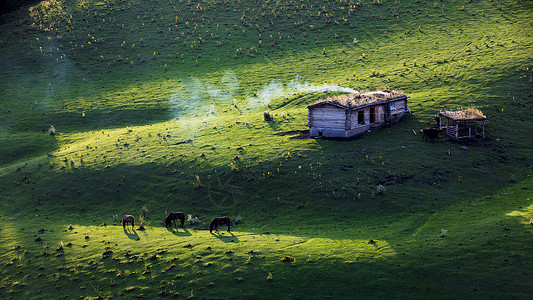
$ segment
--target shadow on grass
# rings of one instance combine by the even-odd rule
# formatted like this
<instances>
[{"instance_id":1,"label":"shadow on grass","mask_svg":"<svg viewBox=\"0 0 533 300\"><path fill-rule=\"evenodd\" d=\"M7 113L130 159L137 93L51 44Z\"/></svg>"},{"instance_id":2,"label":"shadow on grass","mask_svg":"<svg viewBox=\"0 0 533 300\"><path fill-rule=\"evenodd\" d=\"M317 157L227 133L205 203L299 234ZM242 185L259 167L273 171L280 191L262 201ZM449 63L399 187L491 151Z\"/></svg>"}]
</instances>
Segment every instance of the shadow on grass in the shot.
<instances>
[{"instance_id":1,"label":"shadow on grass","mask_svg":"<svg viewBox=\"0 0 533 300\"><path fill-rule=\"evenodd\" d=\"M135 229L132 229L131 231L128 229L124 228L124 233L127 235L129 239L134 240L140 240L140 238Z\"/></svg>"},{"instance_id":2,"label":"shadow on grass","mask_svg":"<svg viewBox=\"0 0 533 300\"><path fill-rule=\"evenodd\" d=\"M182 227L183 231L180 231L179 228L172 228L166 227L167 231L168 231L176 236L190 236L192 235L189 231L188 229L183 228Z\"/></svg>"},{"instance_id":3,"label":"shadow on grass","mask_svg":"<svg viewBox=\"0 0 533 300\"><path fill-rule=\"evenodd\" d=\"M239 242L239 239L231 232L220 232L216 233L211 233L211 235L215 237L224 242Z\"/></svg>"}]
</instances>

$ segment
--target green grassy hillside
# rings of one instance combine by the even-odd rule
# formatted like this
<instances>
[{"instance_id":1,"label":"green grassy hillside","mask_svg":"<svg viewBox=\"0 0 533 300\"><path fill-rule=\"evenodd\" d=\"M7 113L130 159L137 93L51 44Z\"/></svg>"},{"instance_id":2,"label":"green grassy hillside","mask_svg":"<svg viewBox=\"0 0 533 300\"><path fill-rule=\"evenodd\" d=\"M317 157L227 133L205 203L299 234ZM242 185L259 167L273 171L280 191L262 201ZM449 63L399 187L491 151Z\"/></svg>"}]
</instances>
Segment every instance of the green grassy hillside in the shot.
<instances>
[{"instance_id":1,"label":"green grassy hillside","mask_svg":"<svg viewBox=\"0 0 533 300\"><path fill-rule=\"evenodd\" d=\"M0 16L0 230L0 295L6 299L102 297L107 298L155 297L202 298L392 298L530 298L533 230L532 125L533 93L532 48L533 6L531 1L346 1L299 1L49 0ZM346 141L297 139L307 128L306 106L319 98L353 89L360 91L382 88L402 89L409 97L411 113L398 122ZM447 139L428 143L412 133L431 125L434 115L443 109L477 107L489 118L488 139L464 142ZM201 221L178 229L166 229L160 222L169 211L182 211ZM211 234L206 230L211 218L224 215L238 221L230 233ZM127 213L137 217L135 231L120 229L120 218ZM265 122L262 111L272 111L276 121ZM146 230L137 229L142 214Z\"/></svg>"}]
</instances>

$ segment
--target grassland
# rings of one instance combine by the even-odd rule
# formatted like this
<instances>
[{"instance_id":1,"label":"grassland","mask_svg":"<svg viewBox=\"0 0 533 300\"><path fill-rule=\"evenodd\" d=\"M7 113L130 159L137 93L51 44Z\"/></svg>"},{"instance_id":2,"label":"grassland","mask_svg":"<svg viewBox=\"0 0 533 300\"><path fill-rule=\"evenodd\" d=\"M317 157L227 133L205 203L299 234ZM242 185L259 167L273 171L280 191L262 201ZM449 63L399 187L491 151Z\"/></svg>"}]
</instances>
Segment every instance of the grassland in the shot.
<instances>
[{"instance_id":1,"label":"grassland","mask_svg":"<svg viewBox=\"0 0 533 300\"><path fill-rule=\"evenodd\" d=\"M532 34L533 7L530 1L298 1L188 1L51 0L0 16L0 225L0 296L7 299L172 297L185 298L307 298L531 298L533 228L531 112L533 107ZM293 139L307 129L306 105L343 87L363 91L386 86L409 94L411 112L398 123L366 133L350 141ZM462 143L446 139L428 144L412 132L428 125L439 110L472 106L479 108L490 119L489 139ZM202 223L169 230L160 224L166 212L178 210L197 217ZM243 220L228 233L210 234L206 229L210 218L223 215ZM147 230L122 230L119 221L123 214L143 215ZM261 112L272 111L276 121L265 122ZM56 135L48 134L52 124Z\"/></svg>"}]
</instances>

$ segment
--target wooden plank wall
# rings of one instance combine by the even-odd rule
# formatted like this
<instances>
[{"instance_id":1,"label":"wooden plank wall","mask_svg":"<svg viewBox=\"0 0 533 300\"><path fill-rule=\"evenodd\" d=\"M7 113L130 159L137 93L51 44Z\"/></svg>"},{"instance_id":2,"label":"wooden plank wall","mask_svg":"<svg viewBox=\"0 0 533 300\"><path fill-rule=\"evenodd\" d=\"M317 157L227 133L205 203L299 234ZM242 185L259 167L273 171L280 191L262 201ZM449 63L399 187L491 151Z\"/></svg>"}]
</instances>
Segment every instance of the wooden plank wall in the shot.
<instances>
[{"instance_id":1,"label":"wooden plank wall","mask_svg":"<svg viewBox=\"0 0 533 300\"><path fill-rule=\"evenodd\" d=\"M338 128L345 129L346 123L346 114L344 109L329 105L322 105L324 106L316 107L311 109L309 115L309 127L328 128Z\"/></svg>"}]
</instances>

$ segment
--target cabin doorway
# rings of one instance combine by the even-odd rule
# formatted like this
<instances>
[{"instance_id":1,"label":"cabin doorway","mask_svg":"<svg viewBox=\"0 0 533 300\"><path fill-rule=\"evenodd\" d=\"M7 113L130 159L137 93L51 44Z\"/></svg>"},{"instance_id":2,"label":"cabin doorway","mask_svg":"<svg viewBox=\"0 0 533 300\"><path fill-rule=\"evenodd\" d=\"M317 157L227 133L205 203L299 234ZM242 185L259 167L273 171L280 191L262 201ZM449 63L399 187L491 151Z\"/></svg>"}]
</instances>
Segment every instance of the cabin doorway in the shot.
<instances>
[{"instance_id":1,"label":"cabin doorway","mask_svg":"<svg viewBox=\"0 0 533 300\"><path fill-rule=\"evenodd\" d=\"M364 111L362 110L360 111L358 111L358 124L364 125L365 124Z\"/></svg>"},{"instance_id":2,"label":"cabin doorway","mask_svg":"<svg viewBox=\"0 0 533 300\"><path fill-rule=\"evenodd\" d=\"M375 107L371 107L370 110L369 122L372 124L373 123L375 123L376 118L375 114L376 110Z\"/></svg>"}]
</instances>

